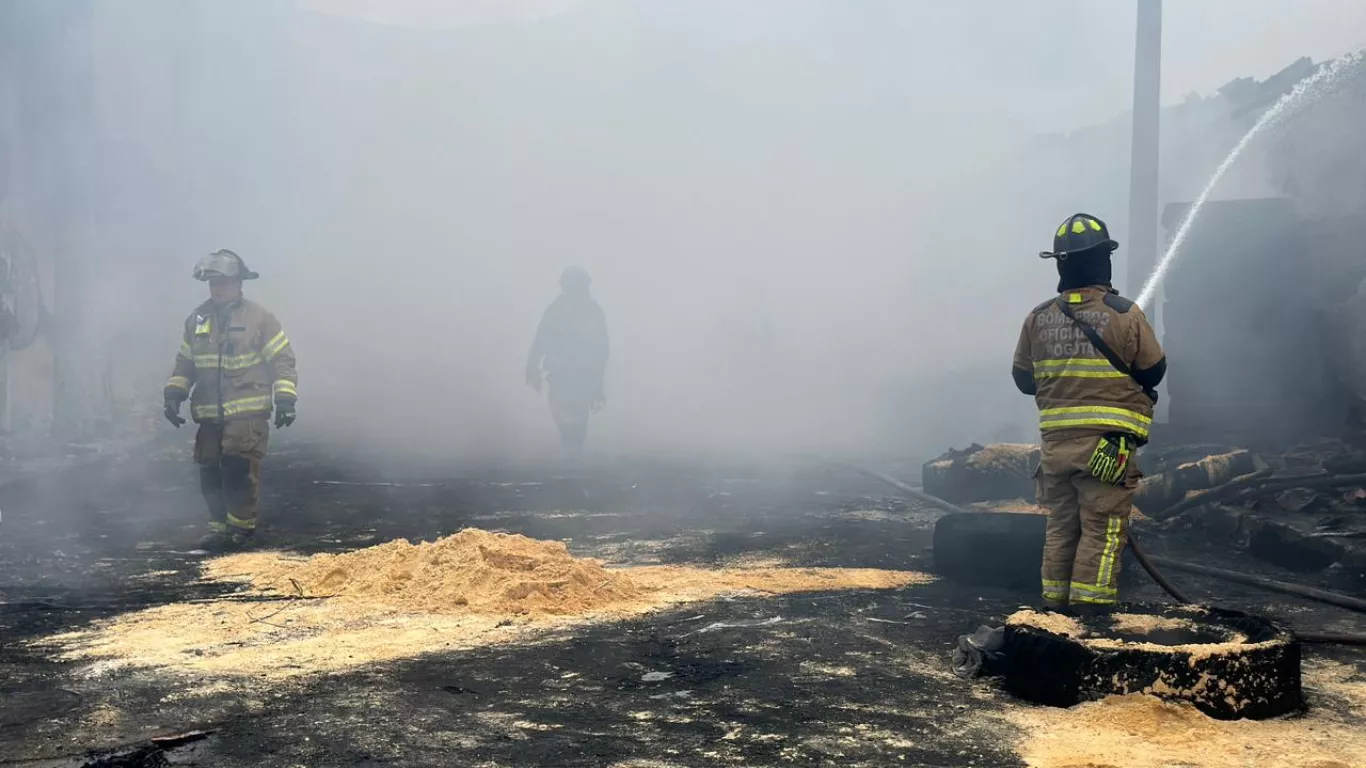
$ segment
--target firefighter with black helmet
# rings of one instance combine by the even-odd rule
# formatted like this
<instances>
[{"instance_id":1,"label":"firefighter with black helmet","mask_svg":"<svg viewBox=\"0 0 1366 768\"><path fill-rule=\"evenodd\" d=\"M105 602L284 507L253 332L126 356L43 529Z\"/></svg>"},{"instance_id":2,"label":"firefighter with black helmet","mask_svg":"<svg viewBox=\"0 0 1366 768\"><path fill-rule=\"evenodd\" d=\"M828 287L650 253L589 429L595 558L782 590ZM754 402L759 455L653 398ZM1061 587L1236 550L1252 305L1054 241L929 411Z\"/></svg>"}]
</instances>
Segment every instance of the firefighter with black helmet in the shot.
<instances>
[{"instance_id":1,"label":"firefighter with black helmet","mask_svg":"<svg viewBox=\"0 0 1366 768\"><path fill-rule=\"evenodd\" d=\"M1037 306L1025 320L1014 356L1011 376L1020 392L1034 396L1039 410L1043 452L1036 477L1038 503L1049 511L1042 571L1043 604L1053 610L1107 611L1118 602L1118 580L1133 495L1141 476L1134 452L1149 439L1157 387L1165 375L1166 357L1142 309L1112 288L1111 255L1118 247L1101 219L1080 212L1068 218L1055 232L1053 250L1039 253L1040 257L1055 260L1059 274L1058 295Z\"/></svg>"},{"instance_id":2,"label":"firefighter with black helmet","mask_svg":"<svg viewBox=\"0 0 1366 768\"><path fill-rule=\"evenodd\" d=\"M257 527L260 464L266 453L271 413L277 429L292 425L296 419L297 379L295 354L276 316L242 296L243 281L258 278L235 252L223 249L205 256L194 268L194 278L209 284L210 297L185 320L182 344L164 391L166 419L178 428L186 422L180 413L184 401L190 399L191 418L199 425L194 447L194 459L200 468L201 490L209 510L209 532L200 545L213 551L246 546Z\"/></svg>"}]
</instances>

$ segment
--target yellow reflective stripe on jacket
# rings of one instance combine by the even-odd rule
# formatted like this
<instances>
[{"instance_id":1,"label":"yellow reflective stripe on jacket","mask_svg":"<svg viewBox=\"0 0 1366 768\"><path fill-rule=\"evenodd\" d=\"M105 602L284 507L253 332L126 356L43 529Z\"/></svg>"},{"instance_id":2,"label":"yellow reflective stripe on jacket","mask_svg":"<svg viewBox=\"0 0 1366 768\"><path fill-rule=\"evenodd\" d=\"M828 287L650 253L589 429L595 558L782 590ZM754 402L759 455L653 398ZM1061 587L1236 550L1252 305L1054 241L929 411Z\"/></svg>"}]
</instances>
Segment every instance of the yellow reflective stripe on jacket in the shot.
<instances>
[{"instance_id":1,"label":"yellow reflective stripe on jacket","mask_svg":"<svg viewBox=\"0 0 1366 768\"><path fill-rule=\"evenodd\" d=\"M221 355L221 366L223 370L240 370L264 363L264 358L258 353L253 352L241 355ZM216 354L194 355L193 360L196 367L202 369L215 369L220 367L220 356Z\"/></svg>"},{"instance_id":2,"label":"yellow reflective stripe on jacket","mask_svg":"<svg viewBox=\"0 0 1366 768\"><path fill-rule=\"evenodd\" d=\"M212 419L221 417L226 418L253 413L265 413L271 410L272 405L270 396L264 395L231 400L224 403L221 412L217 404L207 404L194 406L195 417Z\"/></svg>"},{"instance_id":3,"label":"yellow reflective stripe on jacket","mask_svg":"<svg viewBox=\"0 0 1366 768\"><path fill-rule=\"evenodd\" d=\"M173 376L166 382L166 387L178 389L188 392L190 388L190 383L188 378L179 376Z\"/></svg>"},{"instance_id":4,"label":"yellow reflective stripe on jacket","mask_svg":"<svg viewBox=\"0 0 1366 768\"><path fill-rule=\"evenodd\" d=\"M1065 377L1082 378L1125 378L1126 375L1114 369L1108 360L1089 358L1069 358L1037 361L1034 364L1034 379Z\"/></svg>"},{"instance_id":5,"label":"yellow reflective stripe on jacket","mask_svg":"<svg viewBox=\"0 0 1366 768\"><path fill-rule=\"evenodd\" d=\"M1117 407L1101 406L1077 406L1059 408L1041 409L1040 414L1040 427L1042 431L1079 427L1103 427L1126 431L1143 438L1148 437L1152 419L1140 413Z\"/></svg>"},{"instance_id":6,"label":"yellow reflective stripe on jacket","mask_svg":"<svg viewBox=\"0 0 1366 768\"><path fill-rule=\"evenodd\" d=\"M296 385L291 381L282 379L276 380L273 384L273 390L275 395L286 394L297 397L297 392Z\"/></svg>"},{"instance_id":7,"label":"yellow reflective stripe on jacket","mask_svg":"<svg viewBox=\"0 0 1366 768\"><path fill-rule=\"evenodd\" d=\"M270 360L280 353L285 347L289 345L289 341L282 330L265 345L263 349L263 353L266 360Z\"/></svg>"}]
</instances>

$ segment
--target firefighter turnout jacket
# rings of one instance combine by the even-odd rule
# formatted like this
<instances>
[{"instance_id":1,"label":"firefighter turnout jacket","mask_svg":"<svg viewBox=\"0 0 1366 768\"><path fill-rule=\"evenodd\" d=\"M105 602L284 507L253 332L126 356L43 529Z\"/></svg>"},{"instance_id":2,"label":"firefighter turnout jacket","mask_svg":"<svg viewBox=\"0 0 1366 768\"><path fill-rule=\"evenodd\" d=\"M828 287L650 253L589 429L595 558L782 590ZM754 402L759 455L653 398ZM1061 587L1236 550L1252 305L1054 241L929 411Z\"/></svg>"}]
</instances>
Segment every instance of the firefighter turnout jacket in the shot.
<instances>
[{"instance_id":1,"label":"firefighter turnout jacket","mask_svg":"<svg viewBox=\"0 0 1366 768\"><path fill-rule=\"evenodd\" d=\"M1166 369L1165 355L1142 309L1107 286L1097 285L1069 291L1036 307L1025 320L1013 360L1012 375L1019 390L1035 396L1044 442L1117 432L1129 433L1144 442L1149 438L1155 396L1148 394L1161 381ZM1077 318L1093 327L1103 342L1131 369L1133 376L1117 369L1088 339L1079 326L1061 310L1060 302L1066 302Z\"/></svg>"},{"instance_id":2,"label":"firefighter turnout jacket","mask_svg":"<svg viewBox=\"0 0 1366 768\"><path fill-rule=\"evenodd\" d=\"M196 423L242 420L269 416L275 403L295 402L297 398L297 377L294 353L280 324L273 314L254 302L240 299L220 308L208 300L186 319L182 344L164 392L166 399L181 402L191 395L191 414Z\"/></svg>"}]
</instances>

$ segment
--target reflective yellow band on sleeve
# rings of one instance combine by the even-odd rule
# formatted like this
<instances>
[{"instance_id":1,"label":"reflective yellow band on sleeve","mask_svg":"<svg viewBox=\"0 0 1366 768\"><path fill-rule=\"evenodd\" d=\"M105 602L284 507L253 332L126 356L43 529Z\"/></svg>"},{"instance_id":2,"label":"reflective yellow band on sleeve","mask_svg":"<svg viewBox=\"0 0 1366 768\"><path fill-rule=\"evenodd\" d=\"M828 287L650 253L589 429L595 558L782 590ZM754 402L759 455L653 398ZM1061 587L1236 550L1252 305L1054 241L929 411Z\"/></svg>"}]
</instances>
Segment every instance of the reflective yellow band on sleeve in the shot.
<instances>
[{"instance_id":1,"label":"reflective yellow band on sleeve","mask_svg":"<svg viewBox=\"0 0 1366 768\"><path fill-rule=\"evenodd\" d=\"M189 392L190 384L189 379L185 377L173 376L167 382L165 387L182 390Z\"/></svg>"},{"instance_id":2,"label":"reflective yellow band on sleeve","mask_svg":"<svg viewBox=\"0 0 1366 768\"><path fill-rule=\"evenodd\" d=\"M280 353L283 349L289 345L289 341L282 330L264 346L263 353L266 360L272 359Z\"/></svg>"},{"instance_id":3,"label":"reflective yellow band on sleeve","mask_svg":"<svg viewBox=\"0 0 1366 768\"><path fill-rule=\"evenodd\" d=\"M273 386L274 394L278 396L282 394L291 395L297 397L297 390L294 382L282 379L274 381Z\"/></svg>"}]
</instances>

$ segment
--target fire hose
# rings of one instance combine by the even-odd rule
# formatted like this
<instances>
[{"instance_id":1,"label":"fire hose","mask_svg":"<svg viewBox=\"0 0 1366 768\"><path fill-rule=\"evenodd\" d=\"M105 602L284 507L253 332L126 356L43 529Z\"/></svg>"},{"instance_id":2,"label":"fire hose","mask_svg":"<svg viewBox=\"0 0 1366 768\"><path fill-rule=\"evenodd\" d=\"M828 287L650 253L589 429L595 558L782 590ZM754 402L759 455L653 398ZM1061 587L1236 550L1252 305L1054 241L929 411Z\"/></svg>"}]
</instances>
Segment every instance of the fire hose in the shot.
<instances>
[{"instance_id":1,"label":"fire hose","mask_svg":"<svg viewBox=\"0 0 1366 768\"><path fill-rule=\"evenodd\" d=\"M1205 575L1270 591L1302 597L1366 614L1366 601L1346 595L1234 571L1148 555L1131 531L1128 535L1129 547L1144 570L1163 591L1179 603L1190 604L1194 602L1159 571L1158 564L1170 569ZM839 465L896 488L910 497L949 512L970 514L974 512L915 488L888 475L850 464ZM1294 632L1296 638L1302 642L1319 644L1366 645L1366 634Z\"/></svg>"}]
</instances>

